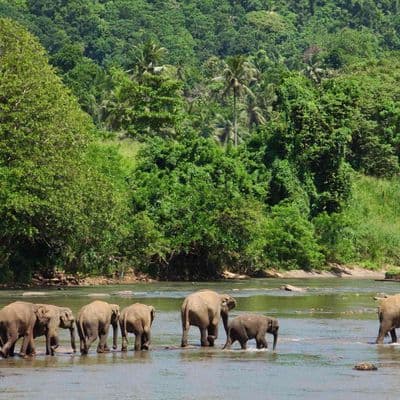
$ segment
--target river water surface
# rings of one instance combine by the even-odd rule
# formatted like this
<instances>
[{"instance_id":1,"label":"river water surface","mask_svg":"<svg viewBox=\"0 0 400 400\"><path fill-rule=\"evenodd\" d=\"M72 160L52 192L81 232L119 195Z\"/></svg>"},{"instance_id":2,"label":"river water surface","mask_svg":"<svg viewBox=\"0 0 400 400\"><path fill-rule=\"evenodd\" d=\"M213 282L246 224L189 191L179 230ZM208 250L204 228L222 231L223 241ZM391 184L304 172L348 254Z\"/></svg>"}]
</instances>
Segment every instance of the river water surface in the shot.
<instances>
[{"instance_id":1,"label":"river water surface","mask_svg":"<svg viewBox=\"0 0 400 400\"><path fill-rule=\"evenodd\" d=\"M373 345L378 329L377 302L372 298L382 292L389 294L400 292L399 284L364 280L331 279L292 280L264 279L210 283L155 283L89 288L74 288L63 290L43 290L44 296L23 296L24 291L0 291L0 307L16 300L22 300L70 307L75 314L84 305L96 299L120 304L121 308L136 302L140 302L152 305L157 309L152 331L152 350L147 352L132 352L132 338L126 354L118 350L107 354L96 354L96 345L92 346L88 357L72 353L69 344L69 331L60 330L61 347L55 357L44 355L45 344L42 338L36 340L37 355L29 359L14 358L0 359L0 399L139 399L143 400L174 399L372 399L397 399L400 391L400 345ZM203 287L233 295L239 302L231 317L246 312L255 312L276 317L280 320L280 332L276 353L269 350L256 350L254 341L248 341L248 350L243 352L237 342L230 351L221 351L226 337L221 323L219 337L214 348L199 348L199 330L191 326L189 341L192 346L186 349L179 349L181 335L180 306L185 296ZM354 364L367 361L379 366L377 371L353 371ZM308 288L304 293L286 292L278 289L285 283ZM272 348L272 336L267 334L267 342Z\"/></svg>"}]
</instances>

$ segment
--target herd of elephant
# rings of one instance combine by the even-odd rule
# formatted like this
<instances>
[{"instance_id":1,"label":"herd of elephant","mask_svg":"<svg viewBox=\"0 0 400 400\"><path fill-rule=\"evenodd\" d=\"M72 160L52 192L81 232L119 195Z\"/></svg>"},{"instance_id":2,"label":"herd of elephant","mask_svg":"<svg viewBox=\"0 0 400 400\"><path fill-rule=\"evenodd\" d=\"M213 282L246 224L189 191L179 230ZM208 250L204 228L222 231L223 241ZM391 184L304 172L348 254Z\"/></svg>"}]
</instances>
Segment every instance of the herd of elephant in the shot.
<instances>
[{"instance_id":1,"label":"herd of elephant","mask_svg":"<svg viewBox=\"0 0 400 400\"><path fill-rule=\"evenodd\" d=\"M71 347L76 352L75 337L75 326L77 327L80 343L80 354L87 354L92 343L98 339L97 353L108 352L107 340L110 324L113 328L113 349L117 349L118 324L121 330L122 340L121 351L128 351L127 333L135 334L135 350L149 350L151 336L151 328L155 315L154 307L139 303L132 304L121 311L119 305L97 300L80 308L76 321L70 308L44 304L37 304L20 301L13 302L0 310L0 355L4 358L14 355L15 344L19 338L23 338L20 355L24 357L35 354L34 338L45 335L46 341L46 355L53 355L59 345L58 328L70 329ZM239 342L242 349L246 349L247 341L254 338L258 349L267 348L266 333L271 333L274 337L273 350L275 350L278 338L279 324L277 319L257 314L243 314L228 322L228 312L236 307L236 300L228 294L219 294L210 290L200 290L186 297L181 308L182 336L181 347L188 346L188 334L190 326L197 326L200 331L201 346L213 346L218 336L218 326L221 317L227 337L224 349L229 349L235 341ZM382 300L378 310L380 325L376 344L382 344L386 335L390 333L392 342L398 342L395 329L400 327L400 294Z\"/></svg>"}]
</instances>

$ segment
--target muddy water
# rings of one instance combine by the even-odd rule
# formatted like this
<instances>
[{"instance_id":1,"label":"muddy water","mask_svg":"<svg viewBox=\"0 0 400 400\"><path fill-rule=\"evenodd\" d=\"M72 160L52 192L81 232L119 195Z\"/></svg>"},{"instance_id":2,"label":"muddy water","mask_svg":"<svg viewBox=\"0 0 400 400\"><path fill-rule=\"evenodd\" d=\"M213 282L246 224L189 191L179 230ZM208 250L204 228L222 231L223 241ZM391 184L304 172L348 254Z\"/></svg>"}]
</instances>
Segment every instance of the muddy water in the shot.
<instances>
[{"instance_id":1,"label":"muddy water","mask_svg":"<svg viewBox=\"0 0 400 400\"><path fill-rule=\"evenodd\" d=\"M125 306L137 301L154 305L157 311L153 327L153 349L148 352L114 352L98 355L93 345L89 355L84 357L70 353L68 331L61 331L62 347L55 357L44 356L44 340L37 340L38 356L27 360L18 358L0 359L0 399L139 399L143 400L172 399L338 399L396 399L400 390L400 346L387 345L379 346L372 344L376 337L378 326L374 296L382 292L393 294L400 291L398 284L361 280L326 279L280 281L273 279L203 284L181 283L163 283L95 288L82 288L63 290L46 290L42 296L22 296L23 291L0 291L0 307L18 299L36 302L70 306L75 313L81 306L97 298ZM179 347L181 334L179 308L184 297L193 291L206 287L229 293L238 299L238 307L232 312L233 316L245 312L257 312L278 317L280 321L280 335L276 352L255 350L255 343L250 342L248 351L241 351L237 344L231 351L221 351L226 336L221 326L216 348L204 350L198 346L199 334L197 328L191 327L190 339L191 347L182 351ZM378 365L378 371L364 372L352 370L353 366L363 360ZM284 282L308 288L306 293L284 292L278 289ZM272 337L267 336L268 343L272 344Z\"/></svg>"}]
</instances>

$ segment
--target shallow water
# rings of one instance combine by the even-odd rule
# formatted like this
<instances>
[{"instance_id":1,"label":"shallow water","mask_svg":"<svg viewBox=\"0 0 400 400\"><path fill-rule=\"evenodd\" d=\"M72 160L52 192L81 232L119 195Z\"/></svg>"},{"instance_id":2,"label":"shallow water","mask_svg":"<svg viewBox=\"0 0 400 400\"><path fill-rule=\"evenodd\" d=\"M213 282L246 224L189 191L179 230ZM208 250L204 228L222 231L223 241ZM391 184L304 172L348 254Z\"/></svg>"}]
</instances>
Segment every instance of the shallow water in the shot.
<instances>
[{"instance_id":1,"label":"shallow water","mask_svg":"<svg viewBox=\"0 0 400 400\"><path fill-rule=\"evenodd\" d=\"M61 350L53 357L44 355L44 339L36 339L38 356L26 360L18 357L0 360L0 399L35 399L39 398L76 399L216 399L322 399L356 399L397 398L400 388L400 345L373 345L379 327L376 313L377 303L373 297L382 292L389 294L400 292L398 284L368 280L324 279L297 280L260 279L256 280L209 283L156 283L90 288L76 288L64 290L43 290L44 296L23 296L24 291L0 291L0 306L19 300L68 306L76 313L81 307L97 298L124 306L137 302L154 305L157 311L152 331L152 351L139 352L96 354L94 344L86 357L70 353L68 331L60 330ZM180 349L181 326L179 309L185 295L201 288L209 288L233 295L239 303L232 316L245 312L256 312L277 317L280 322L280 334L276 352L256 350L254 341L249 341L249 350L241 351L237 343L231 351L221 351L226 337L221 324L220 336L214 349L199 348L199 330L192 326L189 337L191 348ZM356 371L352 368L357 362L372 362L378 366L378 371ZM306 293L283 292L278 288L285 283L308 288ZM267 334L267 342L272 345L272 337Z\"/></svg>"}]
</instances>

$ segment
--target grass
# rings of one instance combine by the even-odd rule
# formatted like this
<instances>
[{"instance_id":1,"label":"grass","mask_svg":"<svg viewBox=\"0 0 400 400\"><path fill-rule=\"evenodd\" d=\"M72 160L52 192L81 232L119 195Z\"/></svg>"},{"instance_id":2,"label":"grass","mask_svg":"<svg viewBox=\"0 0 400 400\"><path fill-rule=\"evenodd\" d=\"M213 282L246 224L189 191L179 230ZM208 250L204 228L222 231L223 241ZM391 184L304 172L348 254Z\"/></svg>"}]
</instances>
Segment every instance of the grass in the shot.
<instances>
[{"instance_id":1,"label":"grass","mask_svg":"<svg viewBox=\"0 0 400 400\"><path fill-rule=\"evenodd\" d=\"M390 180L379 179L360 175L354 176L352 195L349 206L344 213L350 223L353 234L353 242L356 260L355 261L367 264L392 265L400 265L400 181L399 176Z\"/></svg>"}]
</instances>

